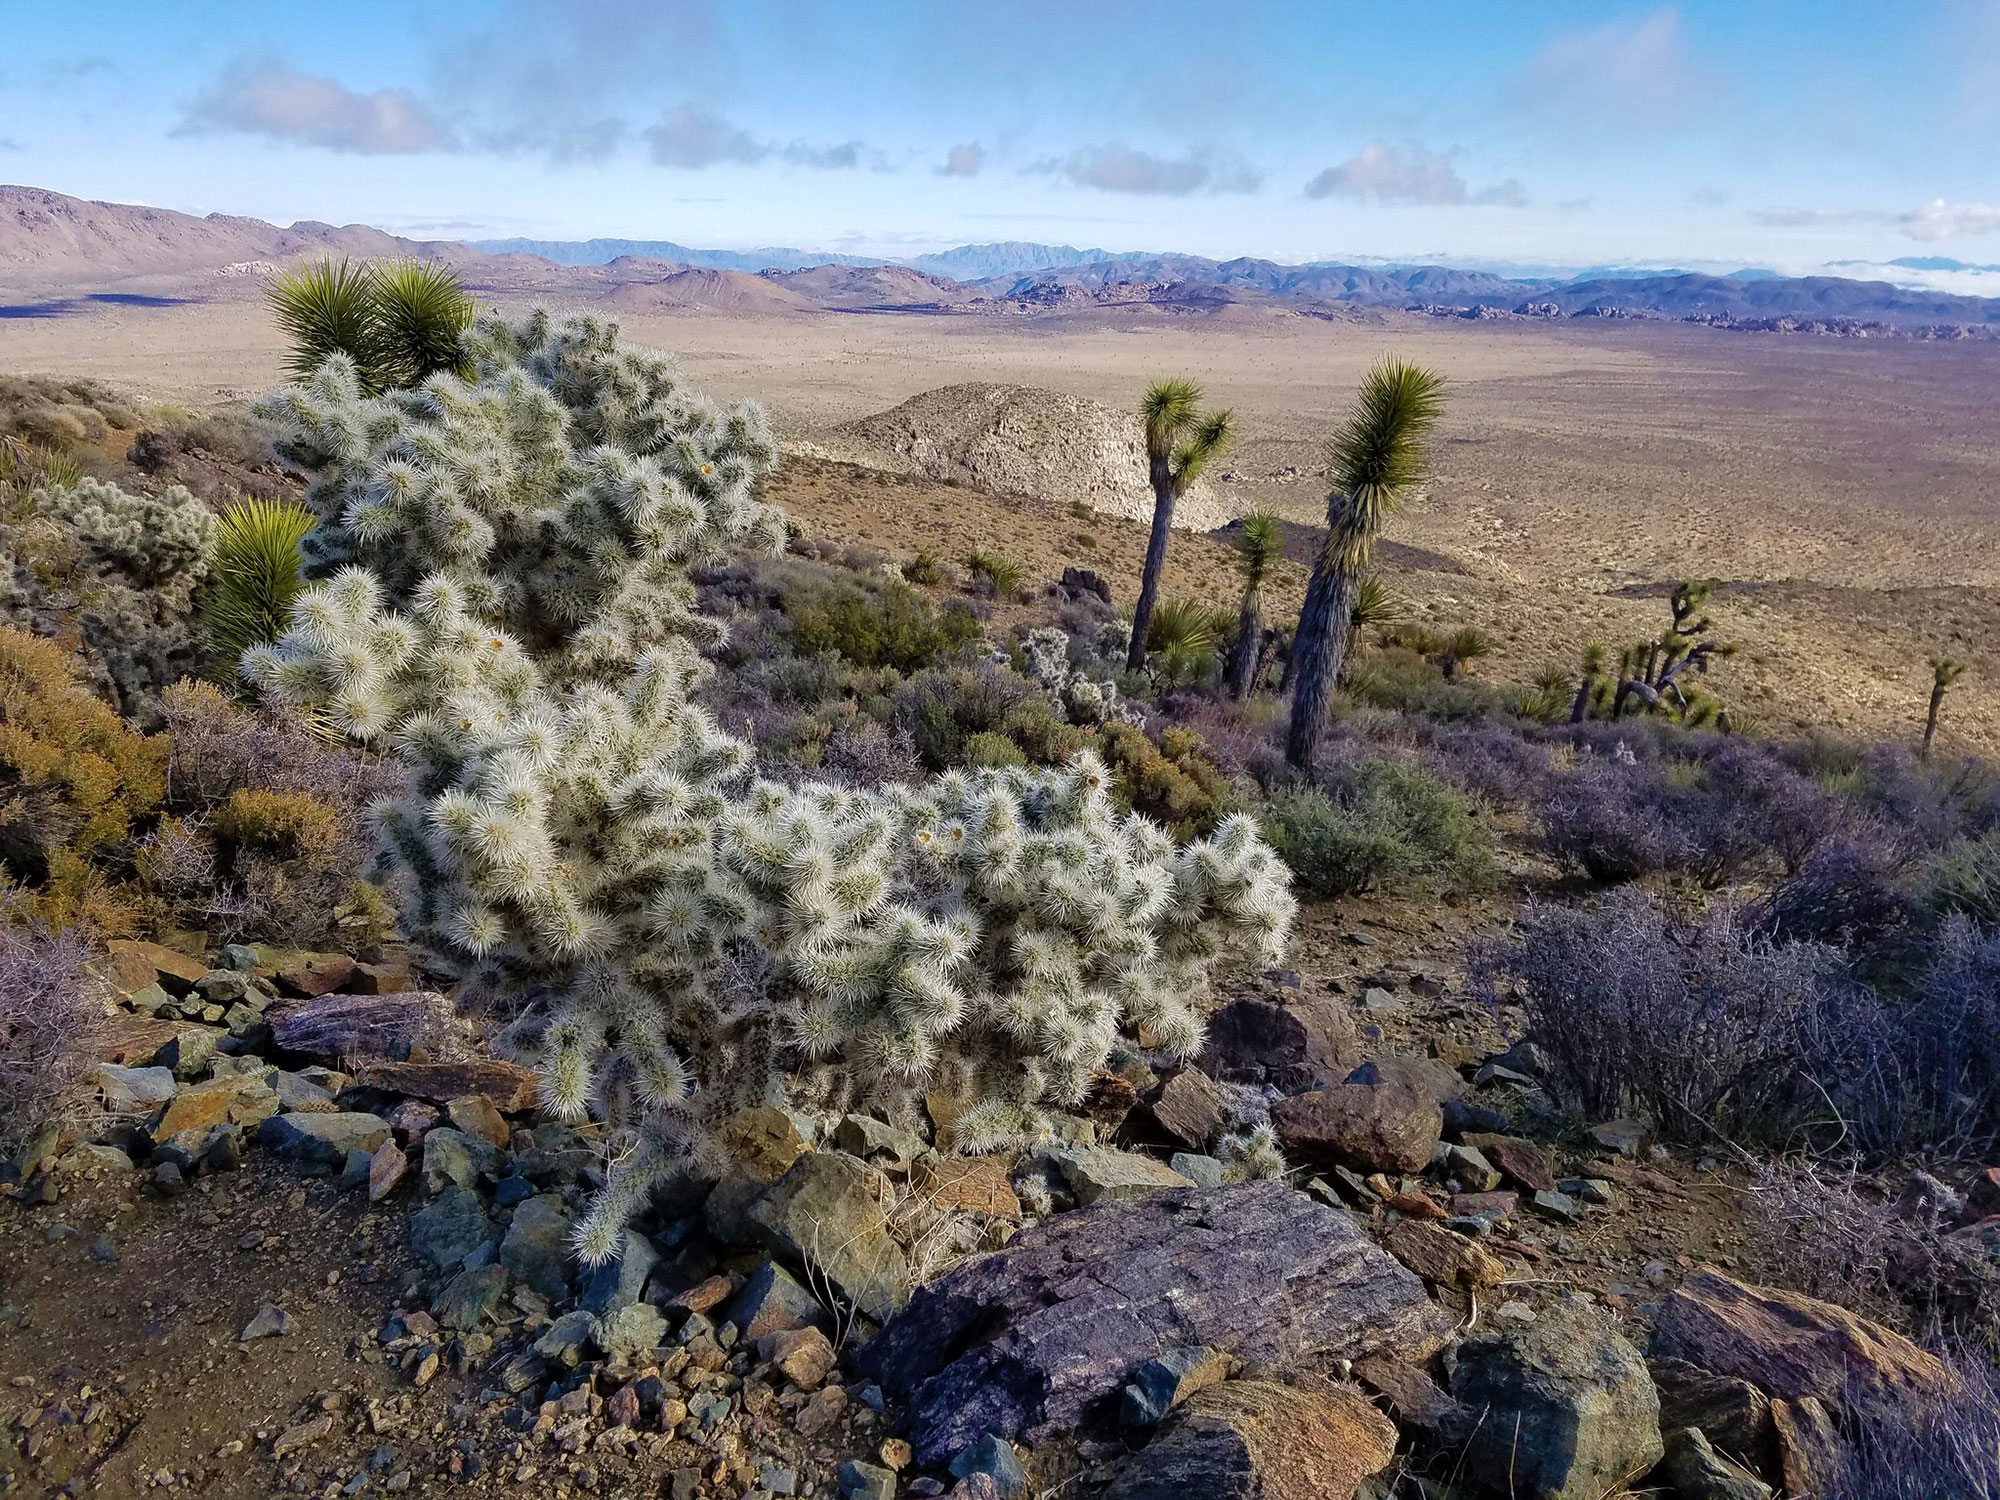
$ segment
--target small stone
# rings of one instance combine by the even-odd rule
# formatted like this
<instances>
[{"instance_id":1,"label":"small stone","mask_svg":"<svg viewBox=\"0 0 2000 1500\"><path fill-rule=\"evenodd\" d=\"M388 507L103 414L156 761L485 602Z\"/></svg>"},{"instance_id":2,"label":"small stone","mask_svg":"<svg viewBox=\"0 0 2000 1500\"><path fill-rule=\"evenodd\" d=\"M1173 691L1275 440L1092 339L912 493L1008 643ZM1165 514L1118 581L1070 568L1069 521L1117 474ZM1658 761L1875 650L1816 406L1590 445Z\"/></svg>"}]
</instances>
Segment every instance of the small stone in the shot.
<instances>
[{"instance_id":1,"label":"small stone","mask_svg":"<svg viewBox=\"0 0 2000 1500\"><path fill-rule=\"evenodd\" d=\"M1588 1133L1599 1146L1622 1156L1635 1157L1639 1155L1648 1133L1644 1123L1637 1120L1622 1118L1591 1126Z\"/></svg>"},{"instance_id":2,"label":"small stone","mask_svg":"<svg viewBox=\"0 0 2000 1500\"><path fill-rule=\"evenodd\" d=\"M506 1149L511 1137L511 1128L490 1099L483 1095L464 1095L450 1101L447 1110L453 1127L464 1134L482 1139L497 1149Z\"/></svg>"},{"instance_id":3,"label":"small stone","mask_svg":"<svg viewBox=\"0 0 2000 1500\"><path fill-rule=\"evenodd\" d=\"M288 1335L291 1330L291 1319L282 1309L272 1304L265 1304L253 1317L239 1335L239 1341L244 1342Z\"/></svg>"},{"instance_id":4,"label":"small stone","mask_svg":"<svg viewBox=\"0 0 2000 1500\"><path fill-rule=\"evenodd\" d=\"M659 1255L650 1240L635 1230L627 1229L621 1236L622 1252L616 1259L596 1267L589 1275L579 1305L601 1317L640 1300Z\"/></svg>"},{"instance_id":5,"label":"small stone","mask_svg":"<svg viewBox=\"0 0 2000 1500\"><path fill-rule=\"evenodd\" d=\"M1582 1215L1582 1206L1574 1198L1557 1191L1539 1191L1534 1193L1529 1201L1536 1210L1549 1217L1568 1223L1576 1222Z\"/></svg>"},{"instance_id":6,"label":"small stone","mask_svg":"<svg viewBox=\"0 0 2000 1500\"><path fill-rule=\"evenodd\" d=\"M378 1146L370 1159L366 1179L369 1202L376 1203L387 1197L401 1182L407 1173L408 1158L392 1138L388 1138Z\"/></svg>"},{"instance_id":7,"label":"small stone","mask_svg":"<svg viewBox=\"0 0 2000 1500\"><path fill-rule=\"evenodd\" d=\"M495 1312L507 1288L509 1274L504 1266L490 1264L459 1273L446 1284L432 1303L432 1311L443 1326L461 1332L471 1332Z\"/></svg>"},{"instance_id":8,"label":"small stone","mask_svg":"<svg viewBox=\"0 0 2000 1500\"><path fill-rule=\"evenodd\" d=\"M1698 1429L1685 1426L1667 1435L1662 1469L1681 1500L1771 1500L1773 1489L1742 1466L1716 1452L1706 1436Z\"/></svg>"},{"instance_id":9,"label":"small stone","mask_svg":"<svg viewBox=\"0 0 2000 1500\"><path fill-rule=\"evenodd\" d=\"M897 1481L895 1468L881 1467L856 1460L848 1460L841 1465L838 1475L843 1500L894 1500Z\"/></svg>"},{"instance_id":10,"label":"small stone","mask_svg":"<svg viewBox=\"0 0 2000 1500\"><path fill-rule=\"evenodd\" d=\"M809 1438L816 1437L839 1421L848 1404L844 1387L833 1385L821 1387L797 1413L794 1422L799 1434Z\"/></svg>"},{"instance_id":11,"label":"small stone","mask_svg":"<svg viewBox=\"0 0 2000 1500\"><path fill-rule=\"evenodd\" d=\"M120 1259L120 1253L116 1244L109 1235L99 1234L92 1237L89 1248L92 1259L100 1265L116 1264Z\"/></svg>"},{"instance_id":12,"label":"small stone","mask_svg":"<svg viewBox=\"0 0 2000 1500\"><path fill-rule=\"evenodd\" d=\"M1199 1067L1189 1066L1179 1070L1163 1085L1150 1107L1153 1122L1168 1139L1184 1150L1200 1153L1224 1128L1226 1108L1222 1093Z\"/></svg>"},{"instance_id":13,"label":"small stone","mask_svg":"<svg viewBox=\"0 0 2000 1500\"><path fill-rule=\"evenodd\" d=\"M891 1438L883 1441L879 1448L878 1452L883 1464L890 1469L899 1472L910 1465L913 1459L913 1450L908 1442L899 1438Z\"/></svg>"},{"instance_id":14,"label":"small stone","mask_svg":"<svg viewBox=\"0 0 2000 1500\"><path fill-rule=\"evenodd\" d=\"M758 1353L800 1389L814 1389L822 1384L837 1362L837 1355L831 1343L819 1329L810 1327L773 1334L758 1343Z\"/></svg>"},{"instance_id":15,"label":"small stone","mask_svg":"<svg viewBox=\"0 0 2000 1500\"><path fill-rule=\"evenodd\" d=\"M170 1161L163 1162L154 1169L151 1180L153 1187L161 1196L172 1197L184 1192L187 1185L185 1176L179 1166Z\"/></svg>"},{"instance_id":16,"label":"small stone","mask_svg":"<svg viewBox=\"0 0 2000 1500\"><path fill-rule=\"evenodd\" d=\"M1200 1188L1218 1188L1223 1185L1224 1164L1217 1158L1185 1152L1175 1152L1169 1157L1168 1168Z\"/></svg>"},{"instance_id":17,"label":"small stone","mask_svg":"<svg viewBox=\"0 0 2000 1500\"><path fill-rule=\"evenodd\" d=\"M499 1250L499 1259L522 1283L553 1302L566 1301L570 1292L570 1238L572 1227L563 1199L558 1194L540 1194L516 1206L511 1224ZM432 1131L426 1142L427 1159L429 1142L445 1131Z\"/></svg>"},{"instance_id":18,"label":"small stone","mask_svg":"<svg viewBox=\"0 0 2000 1500\"><path fill-rule=\"evenodd\" d=\"M272 1456L278 1458L308 1447L326 1438L333 1431L334 1415L329 1412L286 1429L272 1443Z\"/></svg>"},{"instance_id":19,"label":"small stone","mask_svg":"<svg viewBox=\"0 0 2000 1500\"><path fill-rule=\"evenodd\" d=\"M109 1114L129 1118L143 1117L174 1098L178 1086L173 1069L163 1066L138 1068L101 1064L96 1069L95 1080Z\"/></svg>"},{"instance_id":20,"label":"small stone","mask_svg":"<svg viewBox=\"0 0 2000 1500\"><path fill-rule=\"evenodd\" d=\"M766 1261L752 1276L727 1309L726 1317L738 1327L744 1339L753 1344L774 1333L811 1326L825 1329L831 1326L829 1315L812 1293L776 1261Z\"/></svg>"},{"instance_id":21,"label":"small stone","mask_svg":"<svg viewBox=\"0 0 2000 1500\"><path fill-rule=\"evenodd\" d=\"M348 1150L358 1149L372 1153L390 1135L388 1122L370 1113L329 1113L279 1114L265 1120L258 1128L257 1143L278 1156L331 1166L344 1163Z\"/></svg>"},{"instance_id":22,"label":"small stone","mask_svg":"<svg viewBox=\"0 0 2000 1500\"><path fill-rule=\"evenodd\" d=\"M990 1431L953 1459L949 1467L953 1477L963 1480L981 1473L991 1480L1001 1500L1012 1500L1026 1491L1029 1481L1027 1473L1010 1443Z\"/></svg>"},{"instance_id":23,"label":"small stone","mask_svg":"<svg viewBox=\"0 0 2000 1500\"><path fill-rule=\"evenodd\" d=\"M594 1334L596 1342L606 1354L636 1360L649 1354L666 1341L667 1323L660 1311L647 1303L638 1302L623 1307L597 1323Z\"/></svg>"},{"instance_id":24,"label":"small stone","mask_svg":"<svg viewBox=\"0 0 2000 1500\"><path fill-rule=\"evenodd\" d=\"M1461 1183L1465 1191L1472 1193L1486 1193L1498 1188L1502 1180L1499 1171L1478 1148L1457 1144L1447 1146L1445 1166L1447 1172Z\"/></svg>"},{"instance_id":25,"label":"small stone","mask_svg":"<svg viewBox=\"0 0 2000 1500\"><path fill-rule=\"evenodd\" d=\"M1231 1361L1223 1351L1192 1345L1151 1359L1138 1366L1123 1393L1119 1419L1128 1426L1155 1426L1164 1419L1172 1409L1198 1391L1227 1378Z\"/></svg>"},{"instance_id":26,"label":"small stone","mask_svg":"<svg viewBox=\"0 0 2000 1500\"><path fill-rule=\"evenodd\" d=\"M572 1368L579 1363L587 1346L591 1342L596 1321L588 1312L577 1310L566 1314L549 1324L531 1345L533 1353L553 1363Z\"/></svg>"},{"instance_id":27,"label":"small stone","mask_svg":"<svg viewBox=\"0 0 2000 1500\"><path fill-rule=\"evenodd\" d=\"M500 1175L500 1151L489 1142L451 1127L434 1127L424 1134L422 1151L422 1177L426 1191L435 1195L449 1185L471 1189L483 1179L494 1180Z\"/></svg>"},{"instance_id":28,"label":"small stone","mask_svg":"<svg viewBox=\"0 0 2000 1500\"><path fill-rule=\"evenodd\" d=\"M905 1175L916 1159L929 1149L928 1143L912 1134L865 1115L851 1114L842 1119L835 1132L835 1143L839 1149L878 1166L894 1175Z\"/></svg>"},{"instance_id":29,"label":"small stone","mask_svg":"<svg viewBox=\"0 0 2000 1500\"><path fill-rule=\"evenodd\" d=\"M445 1272L458 1268L467 1255L492 1241L493 1229L479 1196L468 1189L452 1187L439 1194L427 1207L409 1218L412 1250L435 1270Z\"/></svg>"},{"instance_id":30,"label":"small stone","mask_svg":"<svg viewBox=\"0 0 2000 1500\"><path fill-rule=\"evenodd\" d=\"M1194 1183L1152 1158L1137 1153L1100 1147L1060 1152L1055 1160L1080 1205L1142 1197L1163 1189L1192 1187Z\"/></svg>"}]
</instances>

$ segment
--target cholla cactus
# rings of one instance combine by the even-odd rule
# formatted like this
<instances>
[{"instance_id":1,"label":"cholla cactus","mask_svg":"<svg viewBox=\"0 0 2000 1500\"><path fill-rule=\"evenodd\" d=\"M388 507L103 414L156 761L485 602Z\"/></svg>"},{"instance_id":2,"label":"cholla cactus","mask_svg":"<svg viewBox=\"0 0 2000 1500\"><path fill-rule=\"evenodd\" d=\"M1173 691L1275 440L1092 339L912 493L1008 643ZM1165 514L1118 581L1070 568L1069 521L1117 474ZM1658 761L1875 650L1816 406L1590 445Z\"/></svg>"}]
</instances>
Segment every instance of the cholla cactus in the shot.
<instances>
[{"instance_id":1,"label":"cholla cactus","mask_svg":"<svg viewBox=\"0 0 2000 1500\"><path fill-rule=\"evenodd\" d=\"M741 785L751 754L692 703L702 622L686 615L686 562L775 533L780 519L749 494L768 448L749 413L722 419L679 391L664 360L620 349L609 325L536 319L481 325L473 380L436 376L420 394L365 398L336 360L271 409L295 424L286 445L295 462L318 451L312 491L331 519L313 547L318 567L344 563L302 595L280 640L245 657L245 674L271 694L323 714L356 738L394 746L413 766L409 794L377 809L388 865L404 878L409 935L472 987L526 1009L508 1039L540 1068L550 1109L611 1120L625 1147L578 1238L585 1259L606 1259L658 1180L712 1149L708 1124L738 1106L804 1094L903 1111L935 1087L961 1097L957 1143L978 1148L1035 1133L1043 1108L1078 1103L1120 1028L1143 1028L1171 1052L1198 1046L1201 1024L1190 1004L1219 955L1240 948L1274 960L1293 915L1284 867L1241 818L1184 848L1147 820L1114 811L1103 764L1087 754L1060 770L948 774L921 788Z\"/></svg>"},{"instance_id":2,"label":"cholla cactus","mask_svg":"<svg viewBox=\"0 0 2000 1500\"><path fill-rule=\"evenodd\" d=\"M1144 714L1138 705L1122 698L1116 681L1110 677L1096 678L1070 661L1071 638L1059 628L1045 626L1032 629L1022 642L1021 653L1026 675L1044 687L1072 724L1093 725L1112 723L1144 724ZM1107 640L1116 638L1107 633Z\"/></svg>"},{"instance_id":3,"label":"cholla cactus","mask_svg":"<svg viewBox=\"0 0 2000 1500\"><path fill-rule=\"evenodd\" d=\"M459 586L469 611L519 639L557 680L614 679L652 647L677 634L712 640L717 627L692 610L687 568L754 546L775 550L783 541L783 515L753 499L753 489L775 458L764 419L754 406L721 411L689 391L672 360L619 345L615 324L584 316L555 321L540 310L519 323L483 318L466 340L474 378L435 377L418 390L367 398L350 359L329 358L307 382L265 402L261 410L285 428L278 451L312 476L306 497L323 522L304 544L308 578L325 578L352 564L371 570L392 598L409 599L428 578L441 575Z\"/></svg>"},{"instance_id":4,"label":"cholla cactus","mask_svg":"<svg viewBox=\"0 0 2000 1500\"><path fill-rule=\"evenodd\" d=\"M179 591L182 607L206 574L215 551L218 521L214 512L182 486L172 486L160 496L134 495L110 483L86 476L71 485L35 489L29 498L32 511L71 526L101 559L145 584Z\"/></svg>"}]
</instances>

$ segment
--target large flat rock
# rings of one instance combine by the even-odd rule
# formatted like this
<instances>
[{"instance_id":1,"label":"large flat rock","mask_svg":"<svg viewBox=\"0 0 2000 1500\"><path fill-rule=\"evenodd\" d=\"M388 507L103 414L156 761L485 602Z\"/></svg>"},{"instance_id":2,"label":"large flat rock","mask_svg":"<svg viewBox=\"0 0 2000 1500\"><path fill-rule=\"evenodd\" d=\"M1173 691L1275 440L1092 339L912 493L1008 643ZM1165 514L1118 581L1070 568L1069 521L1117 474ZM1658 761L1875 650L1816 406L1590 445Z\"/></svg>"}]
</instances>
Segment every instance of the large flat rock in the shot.
<instances>
[{"instance_id":1,"label":"large flat rock","mask_svg":"<svg viewBox=\"0 0 2000 1500\"><path fill-rule=\"evenodd\" d=\"M941 1464L989 1430L1031 1442L1111 1414L1121 1389L1138 1366L1167 1348L1204 1344L1280 1371L1380 1352L1420 1362L1448 1341L1454 1320L1426 1297L1422 1281L1369 1241L1354 1218L1275 1181L1208 1190L1171 1189L1056 1216L1022 1233L1004 1250L962 1264L927 1286L856 1356L860 1369L908 1406L909 1435L924 1465Z\"/></svg>"}]
</instances>

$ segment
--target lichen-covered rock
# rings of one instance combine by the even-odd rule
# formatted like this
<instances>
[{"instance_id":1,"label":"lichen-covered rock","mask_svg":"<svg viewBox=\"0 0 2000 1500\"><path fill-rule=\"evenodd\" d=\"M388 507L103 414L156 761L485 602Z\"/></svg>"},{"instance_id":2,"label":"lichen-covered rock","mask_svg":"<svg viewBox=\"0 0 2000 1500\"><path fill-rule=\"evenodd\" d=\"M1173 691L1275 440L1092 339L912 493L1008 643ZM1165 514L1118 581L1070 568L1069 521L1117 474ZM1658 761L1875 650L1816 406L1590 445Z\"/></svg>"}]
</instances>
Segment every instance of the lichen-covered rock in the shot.
<instances>
[{"instance_id":1,"label":"lichen-covered rock","mask_svg":"<svg viewBox=\"0 0 2000 1500\"><path fill-rule=\"evenodd\" d=\"M890 1235L883 1207L890 1194L879 1172L852 1157L832 1152L814 1152L803 1156L752 1205L748 1216L753 1227L775 1253L827 1279L867 1317L881 1322L909 1298L909 1268L903 1249Z\"/></svg>"},{"instance_id":2,"label":"lichen-covered rock","mask_svg":"<svg viewBox=\"0 0 2000 1500\"><path fill-rule=\"evenodd\" d=\"M1507 1476L1522 1500L1601 1500L1652 1468L1662 1455L1658 1396L1644 1361L1606 1313L1578 1297L1545 1310L1529 1325L1469 1339L1459 1346L1450 1388L1473 1427L1466 1451L1468 1473Z\"/></svg>"},{"instance_id":3,"label":"lichen-covered rock","mask_svg":"<svg viewBox=\"0 0 2000 1500\"><path fill-rule=\"evenodd\" d=\"M930 1283L856 1356L859 1369L908 1406L910 1438L923 1464L941 1463L987 1431L1032 1443L1110 1410L1135 1369L1164 1349L1199 1342L1272 1367L1391 1350L1421 1361L1449 1338L1454 1320L1427 1297L1420 1280L1371 1243L1352 1217L1275 1181L1206 1190L1166 1190L1058 1216L1025 1230L1001 1251L963 1263Z\"/></svg>"},{"instance_id":4,"label":"lichen-covered rock","mask_svg":"<svg viewBox=\"0 0 2000 1500\"><path fill-rule=\"evenodd\" d=\"M1214 1385L1192 1396L1144 1451L1127 1460L1103 1496L1109 1500L1351 1500L1363 1480L1386 1467L1395 1453L1396 1429L1356 1387L1314 1381L1297 1388L1264 1380L1241 1380Z\"/></svg>"}]
</instances>

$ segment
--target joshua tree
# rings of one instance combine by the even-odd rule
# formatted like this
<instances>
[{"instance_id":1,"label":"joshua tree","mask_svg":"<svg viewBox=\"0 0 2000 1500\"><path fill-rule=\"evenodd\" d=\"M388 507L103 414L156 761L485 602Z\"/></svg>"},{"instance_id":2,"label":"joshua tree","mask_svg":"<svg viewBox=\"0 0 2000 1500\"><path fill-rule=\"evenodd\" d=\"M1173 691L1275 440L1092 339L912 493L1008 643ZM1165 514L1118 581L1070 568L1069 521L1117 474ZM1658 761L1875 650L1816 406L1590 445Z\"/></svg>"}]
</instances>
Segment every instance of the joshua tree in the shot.
<instances>
[{"instance_id":1,"label":"joshua tree","mask_svg":"<svg viewBox=\"0 0 2000 1500\"><path fill-rule=\"evenodd\" d=\"M1261 605L1261 588L1284 549L1279 519L1269 512L1255 512L1244 515L1236 541L1239 565L1245 581L1235 637L1227 667L1227 686L1232 696L1241 700L1248 693L1259 657L1263 633Z\"/></svg>"},{"instance_id":2,"label":"joshua tree","mask_svg":"<svg viewBox=\"0 0 2000 1500\"><path fill-rule=\"evenodd\" d=\"M1657 639L1627 648L1621 655L1619 679L1609 717L1619 719L1631 699L1638 698L1648 709L1663 710L1691 724L1714 718L1719 711L1712 696L1692 692L1681 681L1690 669L1705 676L1712 659L1734 654L1735 647L1713 638L1713 622L1701 612L1713 594L1713 583L1683 579L1674 585L1669 597L1673 620Z\"/></svg>"},{"instance_id":3,"label":"joshua tree","mask_svg":"<svg viewBox=\"0 0 2000 1500\"><path fill-rule=\"evenodd\" d=\"M212 672L225 685L239 681L239 662L246 651L276 639L287 626L290 607L303 585L300 543L314 525L314 514L296 501L246 498L224 511L217 529L215 556L198 612Z\"/></svg>"},{"instance_id":4,"label":"joshua tree","mask_svg":"<svg viewBox=\"0 0 2000 1500\"><path fill-rule=\"evenodd\" d=\"M1941 705L1947 690L1957 681L1964 671L1964 665L1950 658L1934 657L1928 662L1933 673L1925 728L1920 753L1920 759L1928 760L1931 751Z\"/></svg>"},{"instance_id":5,"label":"joshua tree","mask_svg":"<svg viewBox=\"0 0 2000 1500\"><path fill-rule=\"evenodd\" d=\"M1202 412L1200 388L1185 379L1162 379L1151 384L1141 405L1151 487L1156 498L1152 526L1133 623L1127 666L1132 672L1143 668L1147 647L1148 630L1167 553L1174 510L1180 496L1229 445L1234 437L1233 417L1229 411Z\"/></svg>"},{"instance_id":6,"label":"joshua tree","mask_svg":"<svg viewBox=\"0 0 2000 1500\"><path fill-rule=\"evenodd\" d=\"M325 260L273 278L268 295L275 317L294 345L288 365L295 378L306 379L335 352L352 359L365 393L413 388L440 371L466 372L467 365L460 341L474 319L474 306L454 271L441 264L401 261L375 267L342 261Z\"/></svg>"},{"instance_id":7,"label":"joshua tree","mask_svg":"<svg viewBox=\"0 0 2000 1500\"><path fill-rule=\"evenodd\" d=\"M1424 471L1426 443L1442 405L1442 378L1433 372L1392 359L1379 364L1368 374L1345 425L1329 442L1326 462L1331 483L1326 537L1312 573L1293 651L1297 660L1287 759L1295 767L1309 771L1317 756L1351 638L1354 598L1384 516Z\"/></svg>"}]
</instances>

